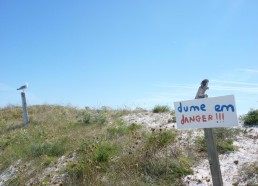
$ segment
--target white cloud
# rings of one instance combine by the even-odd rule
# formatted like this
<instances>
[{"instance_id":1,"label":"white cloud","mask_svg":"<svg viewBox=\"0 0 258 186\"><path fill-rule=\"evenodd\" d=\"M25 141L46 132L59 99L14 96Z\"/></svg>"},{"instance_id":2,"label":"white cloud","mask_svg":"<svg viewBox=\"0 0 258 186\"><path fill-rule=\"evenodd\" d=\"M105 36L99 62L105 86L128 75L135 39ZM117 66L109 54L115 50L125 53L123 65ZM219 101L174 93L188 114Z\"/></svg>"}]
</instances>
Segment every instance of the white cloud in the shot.
<instances>
[{"instance_id":1,"label":"white cloud","mask_svg":"<svg viewBox=\"0 0 258 186\"><path fill-rule=\"evenodd\" d=\"M258 70L248 69L238 69L242 71L253 72L258 73Z\"/></svg>"},{"instance_id":2,"label":"white cloud","mask_svg":"<svg viewBox=\"0 0 258 186\"><path fill-rule=\"evenodd\" d=\"M238 104L238 113L241 114L247 113L250 108L258 108L258 84L257 77L258 69L237 68L235 69L226 69L220 73L213 77L209 77L210 81L209 86L210 89L206 93L210 96L208 97L213 97L227 95L235 95L237 106ZM164 97L158 97L162 95L161 92L155 97L154 95L149 97L149 100L146 100L146 102L151 101L155 102L159 102L165 101L170 99L172 102L180 100L189 100L193 98L200 85L199 81L195 81L197 82L193 84L189 83L178 82L180 83L174 82L156 82L155 86L159 88L162 91L171 92L172 95L167 94L167 97L163 94ZM193 77L192 82L197 78L198 77Z\"/></svg>"},{"instance_id":3,"label":"white cloud","mask_svg":"<svg viewBox=\"0 0 258 186\"><path fill-rule=\"evenodd\" d=\"M221 83L232 84L245 85L258 86L258 83L249 83L245 82L233 81L223 81L215 80L211 80L211 82L216 82Z\"/></svg>"},{"instance_id":4,"label":"white cloud","mask_svg":"<svg viewBox=\"0 0 258 186\"><path fill-rule=\"evenodd\" d=\"M241 87L239 86L231 87L233 86L210 86L210 89L215 90L228 91L228 90L232 91L236 91L250 93L258 93L258 88Z\"/></svg>"},{"instance_id":5,"label":"white cloud","mask_svg":"<svg viewBox=\"0 0 258 186\"><path fill-rule=\"evenodd\" d=\"M193 89L191 88L197 88L198 90L199 85L190 85L184 84L186 85L182 84L174 84L162 82L160 82L154 85L161 88L189 88Z\"/></svg>"},{"instance_id":6,"label":"white cloud","mask_svg":"<svg viewBox=\"0 0 258 186\"><path fill-rule=\"evenodd\" d=\"M238 86L233 86L221 85L209 86L210 90L227 91L231 90L229 91L243 92L254 93L258 93L258 89L258 84L254 83L237 82L229 81L218 81L216 82L221 82L231 84L245 85L249 85L248 87ZM180 88L182 93L183 92L185 92L181 89L192 89L197 91L199 85L193 85L173 84L163 83L161 84L157 84L156 86L164 88ZM181 95L180 91L179 93L178 91L178 95ZM257 87L253 87L256 86L257 86Z\"/></svg>"}]
</instances>

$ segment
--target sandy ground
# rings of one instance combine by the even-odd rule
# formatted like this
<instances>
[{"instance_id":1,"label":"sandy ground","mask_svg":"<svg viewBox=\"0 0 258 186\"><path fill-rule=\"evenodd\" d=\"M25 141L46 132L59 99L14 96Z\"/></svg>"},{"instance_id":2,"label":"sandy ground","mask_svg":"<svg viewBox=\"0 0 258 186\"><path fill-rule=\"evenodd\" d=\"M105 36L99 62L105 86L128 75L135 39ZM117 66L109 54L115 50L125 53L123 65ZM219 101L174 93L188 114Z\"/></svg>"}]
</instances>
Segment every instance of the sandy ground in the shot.
<instances>
[{"instance_id":1,"label":"sandy ground","mask_svg":"<svg viewBox=\"0 0 258 186\"><path fill-rule=\"evenodd\" d=\"M241 171L244 164L254 162L258 163L258 128L252 127L245 129L245 133L237 137L237 140L233 143L238 147L238 151L228 153L219 156L221 170L224 186L228 186L237 185L241 186L258 184L258 175L248 177L244 171ZM176 124L172 122L172 115L168 113L159 113L159 114L148 112L144 112L140 113L135 113L127 115L122 117L122 119L129 123L136 123L142 125L148 129L155 128L176 128ZM194 174L192 175L188 175L183 178L185 185L190 186L212 186L212 180L211 178L209 164L207 159L203 159L197 167L192 167ZM54 167L47 169L42 176L42 178L32 178L28 184L28 185L36 179L42 179L46 176L51 173L57 175L52 180L52 184L58 183L60 175L58 173L59 168L63 167L66 163L65 159L70 159L68 158L61 157L58 161L58 165ZM19 167L20 161L18 161L0 174L0 186L5 184L11 177L15 177L17 171L17 167ZM192 130L192 136L200 135L200 130ZM187 131L181 133L182 137L187 136ZM74 160L75 155L69 158Z\"/></svg>"},{"instance_id":2,"label":"sandy ground","mask_svg":"<svg viewBox=\"0 0 258 186\"><path fill-rule=\"evenodd\" d=\"M224 186L232 186L233 184L238 185L258 184L258 175L247 178L245 172L241 171L242 166L247 163L258 162L258 128L250 127L245 130L245 134L240 135L234 143L238 147L237 151L221 155L219 155L220 164L223 182ZM158 128L156 127L172 128L176 127L176 124L170 122L172 118L171 114L167 113L156 114L154 113L147 112L143 113L131 114L123 117L124 120L130 123L135 123L140 124L148 128ZM195 167L192 167L194 171L194 175L187 175L184 179L183 177L184 183L188 186L212 186L212 182L209 165L208 159L203 159L200 164Z\"/></svg>"}]
</instances>

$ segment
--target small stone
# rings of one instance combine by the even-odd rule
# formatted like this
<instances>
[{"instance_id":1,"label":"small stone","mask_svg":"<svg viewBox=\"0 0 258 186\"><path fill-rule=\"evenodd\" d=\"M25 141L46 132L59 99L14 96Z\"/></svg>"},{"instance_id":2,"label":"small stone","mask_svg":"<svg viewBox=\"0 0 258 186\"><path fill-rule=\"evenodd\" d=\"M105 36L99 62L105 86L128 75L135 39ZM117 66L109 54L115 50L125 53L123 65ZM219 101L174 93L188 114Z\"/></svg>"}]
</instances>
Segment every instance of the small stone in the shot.
<instances>
[{"instance_id":1,"label":"small stone","mask_svg":"<svg viewBox=\"0 0 258 186\"><path fill-rule=\"evenodd\" d=\"M239 184L239 182L234 182L236 183L232 183L232 186L238 186Z\"/></svg>"},{"instance_id":2,"label":"small stone","mask_svg":"<svg viewBox=\"0 0 258 186\"><path fill-rule=\"evenodd\" d=\"M100 166L96 166L96 169L101 169L101 167Z\"/></svg>"},{"instance_id":3,"label":"small stone","mask_svg":"<svg viewBox=\"0 0 258 186\"><path fill-rule=\"evenodd\" d=\"M200 180L196 181L199 183L196 184L201 184L203 182Z\"/></svg>"},{"instance_id":4,"label":"small stone","mask_svg":"<svg viewBox=\"0 0 258 186\"><path fill-rule=\"evenodd\" d=\"M235 164L237 165L239 162L238 160L235 160L234 163Z\"/></svg>"}]
</instances>

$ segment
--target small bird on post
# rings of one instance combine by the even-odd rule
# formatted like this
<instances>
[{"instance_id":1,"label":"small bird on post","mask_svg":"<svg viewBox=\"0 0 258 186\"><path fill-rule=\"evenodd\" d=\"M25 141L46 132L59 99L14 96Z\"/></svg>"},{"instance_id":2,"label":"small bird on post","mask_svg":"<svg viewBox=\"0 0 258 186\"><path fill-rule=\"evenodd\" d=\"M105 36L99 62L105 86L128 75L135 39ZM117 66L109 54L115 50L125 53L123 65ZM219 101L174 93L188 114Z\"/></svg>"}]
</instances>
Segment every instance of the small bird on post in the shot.
<instances>
[{"instance_id":1,"label":"small bird on post","mask_svg":"<svg viewBox=\"0 0 258 186\"><path fill-rule=\"evenodd\" d=\"M208 79L204 79L201 83L201 85L198 90L196 95L195 99L204 98L208 98L208 95L204 93L207 92L205 91L209 89L208 85L209 81Z\"/></svg>"},{"instance_id":2,"label":"small bird on post","mask_svg":"<svg viewBox=\"0 0 258 186\"><path fill-rule=\"evenodd\" d=\"M26 84L17 89L18 90L22 90L24 92L25 89L28 88L28 83L26 83Z\"/></svg>"}]
</instances>

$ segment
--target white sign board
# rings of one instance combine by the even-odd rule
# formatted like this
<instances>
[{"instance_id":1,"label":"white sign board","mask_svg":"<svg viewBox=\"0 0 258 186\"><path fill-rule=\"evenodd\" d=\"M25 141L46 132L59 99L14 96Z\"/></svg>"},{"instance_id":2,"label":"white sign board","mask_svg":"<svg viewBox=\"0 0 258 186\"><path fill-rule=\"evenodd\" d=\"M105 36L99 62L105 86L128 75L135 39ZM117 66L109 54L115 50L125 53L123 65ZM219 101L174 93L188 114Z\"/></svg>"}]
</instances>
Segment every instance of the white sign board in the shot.
<instances>
[{"instance_id":1,"label":"white sign board","mask_svg":"<svg viewBox=\"0 0 258 186\"><path fill-rule=\"evenodd\" d=\"M236 111L235 100L233 95L228 95L230 96L225 96L209 98L199 99L184 101L174 102L174 105L176 114L177 128L180 129L206 128L229 127L238 126L238 121Z\"/></svg>"}]
</instances>

